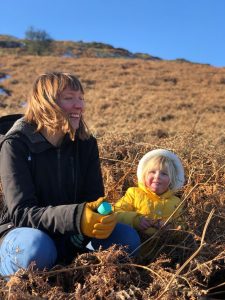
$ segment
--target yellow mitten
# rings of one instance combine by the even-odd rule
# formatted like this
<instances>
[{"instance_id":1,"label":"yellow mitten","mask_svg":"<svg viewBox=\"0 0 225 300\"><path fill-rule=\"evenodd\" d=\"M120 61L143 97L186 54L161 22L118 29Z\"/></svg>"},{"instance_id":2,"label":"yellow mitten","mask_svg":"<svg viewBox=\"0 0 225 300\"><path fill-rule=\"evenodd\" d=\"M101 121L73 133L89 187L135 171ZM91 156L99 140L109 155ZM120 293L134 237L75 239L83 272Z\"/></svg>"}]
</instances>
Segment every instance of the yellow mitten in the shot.
<instances>
[{"instance_id":1,"label":"yellow mitten","mask_svg":"<svg viewBox=\"0 0 225 300\"><path fill-rule=\"evenodd\" d=\"M83 234L89 237L93 237L101 239L105 239L106 238L110 235L114 228L116 224L116 217L114 213L104 216L97 213L96 214L97 209L101 203L106 200L102 197L97 200L92 202L90 202L86 203L84 207L81 219L81 230Z\"/></svg>"},{"instance_id":2,"label":"yellow mitten","mask_svg":"<svg viewBox=\"0 0 225 300\"><path fill-rule=\"evenodd\" d=\"M94 233L95 238L101 239L105 239L108 238L114 229L116 225L117 221L117 219L115 213L112 213L112 214L102 217L101 222L102 223L96 223L94 226L93 235Z\"/></svg>"},{"instance_id":3,"label":"yellow mitten","mask_svg":"<svg viewBox=\"0 0 225 300\"><path fill-rule=\"evenodd\" d=\"M85 203L87 204L85 205L93 211L96 211L97 213L97 210L100 205L104 200L105 202L105 197L101 197L99 198L95 201Z\"/></svg>"}]
</instances>

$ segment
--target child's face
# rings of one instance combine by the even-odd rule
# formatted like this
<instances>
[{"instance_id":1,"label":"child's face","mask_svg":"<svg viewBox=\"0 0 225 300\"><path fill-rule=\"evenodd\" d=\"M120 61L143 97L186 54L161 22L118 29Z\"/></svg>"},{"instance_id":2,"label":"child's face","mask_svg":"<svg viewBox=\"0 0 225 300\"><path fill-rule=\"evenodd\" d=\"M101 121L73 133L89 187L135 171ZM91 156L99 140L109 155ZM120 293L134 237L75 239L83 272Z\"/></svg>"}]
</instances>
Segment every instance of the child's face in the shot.
<instances>
[{"instance_id":1,"label":"child's face","mask_svg":"<svg viewBox=\"0 0 225 300\"><path fill-rule=\"evenodd\" d=\"M145 179L145 184L150 190L158 195L160 195L167 191L169 187L170 181L170 180L167 169L162 169L158 166L156 165L146 172Z\"/></svg>"},{"instance_id":2,"label":"child's face","mask_svg":"<svg viewBox=\"0 0 225 300\"><path fill-rule=\"evenodd\" d=\"M70 122L70 123L74 130L78 129L79 127L80 120L82 113L84 110L84 97L82 92L78 90L78 91L73 90L69 88L66 88L59 96L56 102L64 112L68 115Z\"/></svg>"}]
</instances>

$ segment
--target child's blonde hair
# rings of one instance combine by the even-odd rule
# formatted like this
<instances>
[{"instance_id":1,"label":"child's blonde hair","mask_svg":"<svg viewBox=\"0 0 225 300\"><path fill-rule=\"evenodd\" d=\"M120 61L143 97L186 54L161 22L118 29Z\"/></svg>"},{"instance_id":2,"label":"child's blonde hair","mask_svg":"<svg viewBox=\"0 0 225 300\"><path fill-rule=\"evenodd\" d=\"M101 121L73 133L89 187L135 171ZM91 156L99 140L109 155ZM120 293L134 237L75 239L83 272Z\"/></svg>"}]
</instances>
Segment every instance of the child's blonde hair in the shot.
<instances>
[{"instance_id":1,"label":"child's blonde hair","mask_svg":"<svg viewBox=\"0 0 225 300\"><path fill-rule=\"evenodd\" d=\"M147 162L143 168L142 177L141 179L144 185L145 185L145 178L147 173L156 167L160 169L158 170L165 170L168 174L170 180L169 187L172 191L173 190L176 184L176 174L177 172L173 162L172 161L172 160L167 157L159 155L157 155L148 160Z\"/></svg>"},{"instance_id":2,"label":"child's blonde hair","mask_svg":"<svg viewBox=\"0 0 225 300\"><path fill-rule=\"evenodd\" d=\"M170 183L169 188L173 190L180 189L183 185L185 180L184 177L184 170L181 162L178 156L174 153L168 150L164 149L156 149L147 153L143 156L139 162L137 170L137 174L138 182L145 185L145 178L146 172L150 170L150 168L152 168L157 165L161 169L162 169L166 168L170 179Z\"/></svg>"},{"instance_id":3,"label":"child's blonde hair","mask_svg":"<svg viewBox=\"0 0 225 300\"><path fill-rule=\"evenodd\" d=\"M37 132L46 127L48 134L55 134L56 132L61 130L65 133L69 133L71 139L74 139L75 135L75 132L72 126L71 126L68 118L62 109L57 105L56 101L60 94L67 88L69 88L76 91L80 91L84 94L83 88L79 80L73 75L68 73L58 72L53 72L40 75L34 83L33 88L30 99L29 98L27 109L25 113L25 120L28 122L33 123L37 125ZM87 126L84 121L82 115L81 117L79 127L77 131L78 136L83 140L89 138L90 134Z\"/></svg>"}]
</instances>

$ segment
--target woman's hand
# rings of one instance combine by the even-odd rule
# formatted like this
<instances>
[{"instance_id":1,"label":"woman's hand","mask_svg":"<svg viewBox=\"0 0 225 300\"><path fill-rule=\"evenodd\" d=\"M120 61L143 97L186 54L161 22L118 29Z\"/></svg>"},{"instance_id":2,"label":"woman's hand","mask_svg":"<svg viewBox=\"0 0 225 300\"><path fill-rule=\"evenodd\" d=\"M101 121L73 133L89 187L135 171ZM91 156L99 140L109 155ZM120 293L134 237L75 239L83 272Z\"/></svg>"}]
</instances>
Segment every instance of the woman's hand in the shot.
<instances>
[{"instance_id":1,"label":"woman's hand","mask_svg":"<svg viewBox=\"0 0 225 300\"><path fill-rule=\"evenodd\" d=\"M114 213L104 216L96 212L99 205L104 201L103 197L95 201L86 203L84 207L81 219L81 230L83 234L89 237L101 239L105 239L109 237L115 227L117 222L116 215L115 213Z\"/></svg>"}]
</instances>

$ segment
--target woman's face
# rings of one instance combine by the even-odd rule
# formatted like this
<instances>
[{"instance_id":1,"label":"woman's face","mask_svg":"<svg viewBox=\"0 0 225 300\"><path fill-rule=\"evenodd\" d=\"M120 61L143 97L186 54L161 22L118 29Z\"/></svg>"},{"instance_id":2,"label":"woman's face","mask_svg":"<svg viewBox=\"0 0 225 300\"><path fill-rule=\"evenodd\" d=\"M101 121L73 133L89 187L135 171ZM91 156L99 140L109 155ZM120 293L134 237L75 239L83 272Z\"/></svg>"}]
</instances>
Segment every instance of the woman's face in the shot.
<instances>
[{"instance_id":1,"label":"woman's face","mask_svg":"<svg viewBox=\"0 0 225 300\"><path fill-rule=\"evenodd\" d=\"M69 119L70 123L74 130L78 129L81 116L84 110L84 96L82 92L78 90L78 91L73 90L69 88L67 88L63 90L63 91L59 96L56 102L59 106L67 115Z\"/></svg>"},{"instance_id":2,"label":"woman's face","mask_svg":"<svg viewBox=\"0 0 225 300\"><path fill-rule=\"evenodd\" d=\"M160 195L167 191L169 187L170 181L170 179L168 173L166 169L160 169L159 166L155 165L157 166L151 168L147 173L146 171L145 180L145 184L150 190L158 195Z\"/></svg>"}]
</instances>

